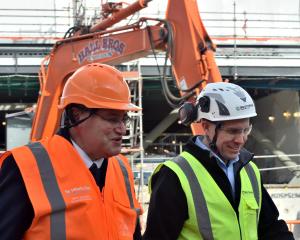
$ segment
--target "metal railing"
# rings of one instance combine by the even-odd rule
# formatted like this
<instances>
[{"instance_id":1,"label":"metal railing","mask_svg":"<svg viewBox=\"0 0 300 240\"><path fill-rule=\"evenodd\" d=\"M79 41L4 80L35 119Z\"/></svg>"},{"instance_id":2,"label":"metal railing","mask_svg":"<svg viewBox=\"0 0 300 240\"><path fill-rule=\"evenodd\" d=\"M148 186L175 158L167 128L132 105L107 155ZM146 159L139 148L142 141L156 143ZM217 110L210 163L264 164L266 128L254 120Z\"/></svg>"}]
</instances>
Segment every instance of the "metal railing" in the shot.
<instances>
[{"instance_id":1,"label":"metal railing","mask_svg":"<svg viewBox=\"0 0 300 240\"><path fill-rule=\"evenodd\" d=\"M295 225L300 225L300 219L298 220L286 220L287 225L288 223L289 230L293 232L294 230Z\"/></svg>"},{"instance_id":2,"label":"metal railing","mask_svg":"<svg viewBox=\"0 0 300 240\"><path fill-rule=\"evenodd\" d=\"M258 12L242 11L244 12L235 11L233 7L231 11L200 12L204 24L212 38L220 38L224 37L229 38L243 39L272 38L278 40L293 40L300 41L300 21L298 13L270 12ZM80 17L83 24L91 24L100 19L101 9L86 4L80 6L83 10L75 16L76 10L69 6L64 8L42 9L0 9L0 27L2 36L51 36L62 37L69 27L73 26ZM129 18L120 24L128 24L128 22L136 21L138 16L153 16L161 18L165 18L165 13L152 6L151 9Z\"/></svg>"}]
</instances>

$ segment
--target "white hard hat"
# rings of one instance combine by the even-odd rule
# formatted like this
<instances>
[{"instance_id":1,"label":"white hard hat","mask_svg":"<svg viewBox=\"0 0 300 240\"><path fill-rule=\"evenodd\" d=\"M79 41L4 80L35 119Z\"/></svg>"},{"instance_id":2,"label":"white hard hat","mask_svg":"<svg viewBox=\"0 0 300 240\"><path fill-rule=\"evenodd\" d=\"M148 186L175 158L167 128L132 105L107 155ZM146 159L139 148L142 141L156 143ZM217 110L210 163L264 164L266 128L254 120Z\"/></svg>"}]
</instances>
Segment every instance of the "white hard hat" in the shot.
<instances>
[{"instance_id":1,"label":"white hard hat","mask_svg":"<svg viewBox=\"0 0 300 240\"><path fill-rule=\"evenodd\" d=\"M239 86L235 84L223 82L218 82L216 83L211 83L207 84L205 88L201 92L197 98L198 106L197 117L196 121L200 121L203 118L212 121L223 121L241 119L253 117L257 115L255 107L253 100L249 94L245 90Z\"/></svg>"}]
</instances>

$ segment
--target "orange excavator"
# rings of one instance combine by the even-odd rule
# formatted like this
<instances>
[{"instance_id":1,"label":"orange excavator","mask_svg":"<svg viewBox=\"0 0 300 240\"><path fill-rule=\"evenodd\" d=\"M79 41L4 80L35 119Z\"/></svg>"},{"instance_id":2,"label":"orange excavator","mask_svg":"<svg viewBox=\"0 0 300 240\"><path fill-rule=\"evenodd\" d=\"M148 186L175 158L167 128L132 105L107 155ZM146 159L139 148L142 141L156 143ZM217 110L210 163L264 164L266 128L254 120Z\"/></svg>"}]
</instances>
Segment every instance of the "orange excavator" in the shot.
<instances>
[{"instance_id":1,"label":"orange excavator","mask_svg":"<svg viewBox=\"0 0 300 240\"><path fill-rule=\"evenodd\" d=\"M207 82L223 81L214 58L215 47L205 28L199 15L197 0L169 0L165 19L160 19L143 17L133 24L117 27L113 26L138 11L146 7L151 0L139 0L129 5L124 5L120 3L107 3L102 6L102 20L93 26L73 27L67 32L64 39L56 43L52 51L43 61L39 75L40 81L40 93L31 133L31 140L36 141L53 135L58 127L61 114L57 106L64 85L69 76L80 66L93 62L97 62L115 65L162 51L166 54L165 66L169 58L179 93L177 97L169 90L164 71L162 79L162 88L169 104L176 108L183 101L194 101L196 93L200 91ZM192 124L193 135L201 133L200 127L196 124Z\"/></svg>"}]
</instances>

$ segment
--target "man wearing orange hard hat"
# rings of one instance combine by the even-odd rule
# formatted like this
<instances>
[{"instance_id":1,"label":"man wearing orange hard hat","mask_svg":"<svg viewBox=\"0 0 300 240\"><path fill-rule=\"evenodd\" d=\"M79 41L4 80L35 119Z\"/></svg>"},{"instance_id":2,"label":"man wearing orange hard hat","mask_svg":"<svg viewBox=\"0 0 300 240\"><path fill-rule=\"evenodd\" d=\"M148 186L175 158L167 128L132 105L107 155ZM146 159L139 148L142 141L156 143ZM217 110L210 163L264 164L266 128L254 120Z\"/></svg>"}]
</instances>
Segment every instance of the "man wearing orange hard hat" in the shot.
<instances>
[{"instance_id":1,"label":"man wearing orange hard hat","mask_svg":"<svg viewBox=\"0 0 300 240\"><path fill-rule=\"evenodd\" d=\"M65 84L58 108L63 110L62 122L60 131L50 139L46 139L17 148L5 153L0 159L1 172L0 177L0 235L2 240L11 239L50 239L68 240L73 239L90 240L141 239L139 216L142 212L141 208L135 196L133 177L131 170L126 158L119 154L121 150L122 137L126 132L127 112L142 110L130 102L130 92L127 84L119 71L108 65L93 63L84 66L75 71Z\"/></svg>"}]
</instances>

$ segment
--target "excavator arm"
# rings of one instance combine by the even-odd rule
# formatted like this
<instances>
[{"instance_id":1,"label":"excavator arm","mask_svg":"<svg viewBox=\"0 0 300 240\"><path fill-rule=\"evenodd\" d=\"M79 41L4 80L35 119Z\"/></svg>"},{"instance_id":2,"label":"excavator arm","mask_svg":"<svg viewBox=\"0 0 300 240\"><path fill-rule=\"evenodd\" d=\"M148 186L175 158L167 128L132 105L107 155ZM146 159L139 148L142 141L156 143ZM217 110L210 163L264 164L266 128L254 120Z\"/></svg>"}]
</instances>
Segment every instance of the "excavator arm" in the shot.
<instances>
[{"instance_id":1,"label":"excavator arm","mask_svg":"<svg viewBox=\"0 0 300 240\"><path fill-rule=\"evenodd\" d=\"M195 93L201 90L204 83L222 81L219 71L214 59L214 46L202 23L198 9L197 2L193 0L169 0L165 19L159 19L141 18L137 23L116 28L110 28L116 23L145 7L152 0L139 0L124 8L117 5L119 9L114 9L99 23L87 29L79 29L70 37L57 42L49 55L42 64L40 72L40 93L31 133L31 141L36 141L53 135L59 124L61 113L57 107L64 84L68 78L77 68L90 62L100 62L115 65L152 54L157 50L166 52L166 56L171 62L173 72L180 95L179 97L175 96L169 91L166 82L163 87L168 102L175 106L183 100L193 101ZM197 135L201 130L196 124L192 124L192 132ZM156 24L150 25L146 24L149 22ZM111 7L106 9L112 10Z\"/></svg>"}]
</instances>

